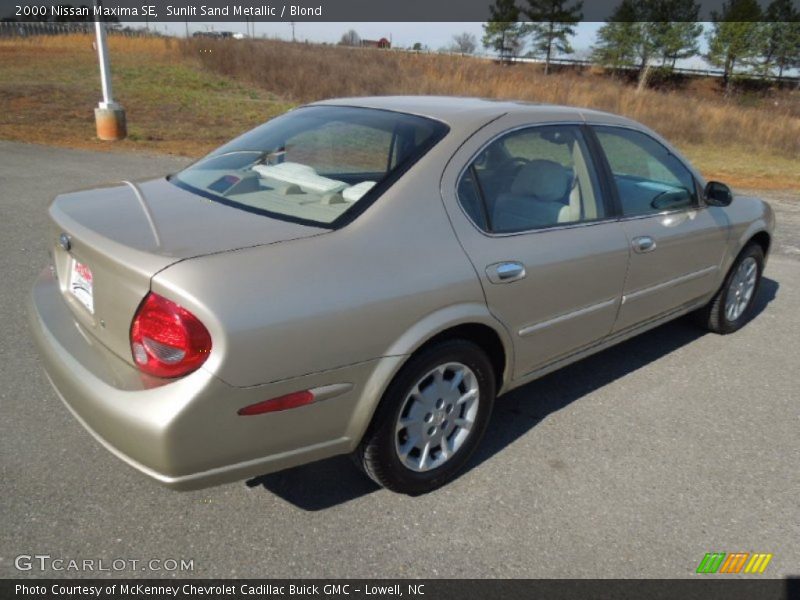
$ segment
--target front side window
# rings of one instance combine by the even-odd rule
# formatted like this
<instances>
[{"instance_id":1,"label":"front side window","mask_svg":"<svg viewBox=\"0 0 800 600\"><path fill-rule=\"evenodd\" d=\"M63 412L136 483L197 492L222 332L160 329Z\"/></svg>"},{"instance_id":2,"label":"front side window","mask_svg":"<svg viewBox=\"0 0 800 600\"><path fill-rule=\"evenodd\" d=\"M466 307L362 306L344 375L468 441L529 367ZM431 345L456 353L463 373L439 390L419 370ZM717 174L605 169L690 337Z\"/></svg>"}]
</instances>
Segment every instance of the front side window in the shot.
<instances>
[{"instance_id":1,"label":"front side window","mask_svg":"<svg viewBox=\"0 0 800 600\"><path fill-rule=\"evenodd\" d=\"M367 108L328 106L312 106L291 111L235 139L171 178L172 182L188 190L233 206L274 217L316 225L335 226L360 204L375 198L396 174L413 164L447 133L447 127L437 121L408 114Z\"/></svg>"},{"instance_id":2,"label":"front side window","mask_svg":"<svg viewBox=\"0 0 800 600\"><path fill-rule=\"evenodd\" d=\"M464 210L478 227L488 232L503 233L525 231L600 219L606 216L595 172L579 126L558 126L534 127L509 133L490 144L477 156L463 174L458 186L458 198Z\"/></svg>"},{"instance_id":3,"label":"front side window","mask_svg":"<svg viewBox=\"0 0 800 600\"><path fill-rule=\"evenodd\" d=\"M594 129L610 166L619 194L623 216L638 216L691 207L696 204L696 190L693 175L669 150L648 135L629 129L596 126Z\"/></svg>"}]
</instances>

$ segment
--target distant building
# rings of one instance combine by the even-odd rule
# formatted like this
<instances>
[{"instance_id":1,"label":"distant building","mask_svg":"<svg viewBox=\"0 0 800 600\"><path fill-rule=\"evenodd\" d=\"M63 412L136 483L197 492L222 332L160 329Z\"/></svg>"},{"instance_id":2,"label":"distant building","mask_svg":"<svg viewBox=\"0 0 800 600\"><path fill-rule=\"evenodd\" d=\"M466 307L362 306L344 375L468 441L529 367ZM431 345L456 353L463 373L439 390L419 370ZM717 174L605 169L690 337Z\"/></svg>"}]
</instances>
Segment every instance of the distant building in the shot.
<instances>
[{"instance_id":1,"label":"distant building","mask_svg":"<svg viewBox=\"0 0 800 600\"><path fill-rule=\"evenodd\" d=\"M227 31L199 31L192 33L193 37L201 37L221 39L228 38L234 38L235 36L233 32Z\"/></svg>"},{"instance_id":2,"label":"distant building","mask_svg":"<svg viewBox=\"0 0 800 600\"><path fill-rule=\"evenodd\" d=\"M382 48L387 49L391 48L391 42L387 38L383 37L378 40L373 40L361 39L361 47Z\"/></svg>"}]
</instances>

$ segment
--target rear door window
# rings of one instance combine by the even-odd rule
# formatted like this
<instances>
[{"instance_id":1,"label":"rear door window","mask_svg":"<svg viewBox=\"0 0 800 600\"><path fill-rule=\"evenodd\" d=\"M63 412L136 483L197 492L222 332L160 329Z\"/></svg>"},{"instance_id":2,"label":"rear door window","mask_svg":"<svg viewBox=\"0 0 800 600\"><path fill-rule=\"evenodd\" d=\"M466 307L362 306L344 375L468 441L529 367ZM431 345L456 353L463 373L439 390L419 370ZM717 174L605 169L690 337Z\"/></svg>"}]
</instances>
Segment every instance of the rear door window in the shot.
<instances>
[{"instance_id":1,"label":"rear door window","mask_svg":"<svg viewBox=\"0 0 800 600\"><path fill-rule=\"evenodd\" d=\"M458 188L459 200L464 210L477 226L486 231L497 233L510 233L572 224L603 219L606 213L595 170L580 127L571 125L533 127L511 132L491 143L474 159L462 176Z\"/></svg>"}]
</instances>

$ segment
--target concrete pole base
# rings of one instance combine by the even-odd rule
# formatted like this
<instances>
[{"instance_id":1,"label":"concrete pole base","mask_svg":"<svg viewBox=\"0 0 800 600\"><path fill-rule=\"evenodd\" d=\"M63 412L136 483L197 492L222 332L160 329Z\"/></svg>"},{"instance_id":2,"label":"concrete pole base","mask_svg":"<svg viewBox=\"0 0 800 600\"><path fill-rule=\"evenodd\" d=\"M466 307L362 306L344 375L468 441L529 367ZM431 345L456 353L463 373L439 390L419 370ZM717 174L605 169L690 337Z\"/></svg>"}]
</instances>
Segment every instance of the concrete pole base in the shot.
<instances>
[{"instance_id":1,"label":"concrete pole base","mask_svg":"<svg viewBox=\"0 0 800 600\"><path fill-rule=\"evenodd\" d=\"M95 111L97 137L102 140L111 141L120 140L125 138L127 134L125 111L121 107L117 108L101 108L97 107Z\"/></svg>"}]
</instances>

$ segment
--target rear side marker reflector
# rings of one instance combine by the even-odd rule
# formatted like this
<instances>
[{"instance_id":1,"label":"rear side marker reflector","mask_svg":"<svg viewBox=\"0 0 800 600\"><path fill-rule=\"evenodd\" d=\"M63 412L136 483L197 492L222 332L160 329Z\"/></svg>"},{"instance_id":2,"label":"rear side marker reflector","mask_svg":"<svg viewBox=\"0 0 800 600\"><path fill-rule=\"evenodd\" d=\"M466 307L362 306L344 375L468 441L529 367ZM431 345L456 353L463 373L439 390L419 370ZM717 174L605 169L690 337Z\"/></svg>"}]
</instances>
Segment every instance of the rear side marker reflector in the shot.
<instances>
[{"instance_id":1,"label":"rear side marker reflector","mask_svg":"<svg viewBox=\"0 0 800 600\"><path fill-rule=\"evenodd\" d=\"M265 413L281 411L306 405L314 402L315 397L312 391L306 391L296 392L275 398L270 399L239 409L238 414L244 416L256 415Z\"/></svg>"},{"instance_id":2,"label":"rear side marker reflector","mask_svg":"<svg viewBox=\"0 0 800 600\"><path fill-rule=\"evenodd\" d=\"M239 415L246 416L282 411L337 397L351 391L354 385L350 383L337 383L318 387L308 390L295 392L282 396L262 401L242 408L237 411Z\"/></svg>"}]
</instances>

